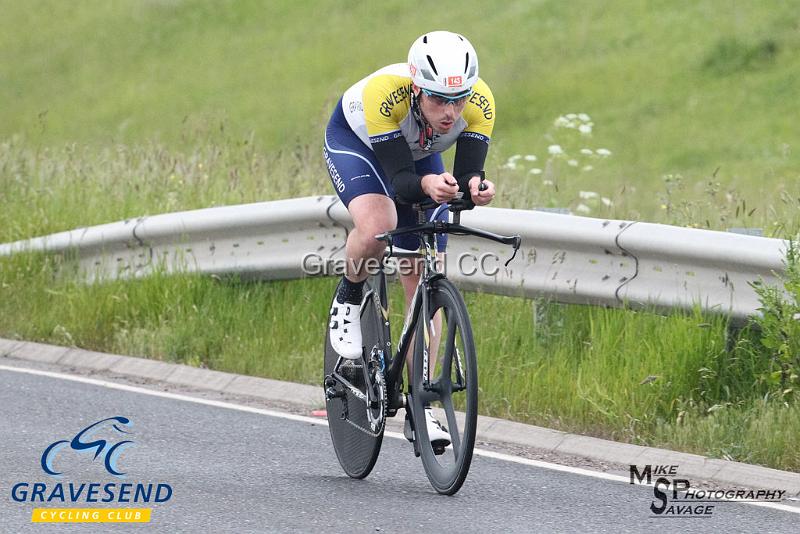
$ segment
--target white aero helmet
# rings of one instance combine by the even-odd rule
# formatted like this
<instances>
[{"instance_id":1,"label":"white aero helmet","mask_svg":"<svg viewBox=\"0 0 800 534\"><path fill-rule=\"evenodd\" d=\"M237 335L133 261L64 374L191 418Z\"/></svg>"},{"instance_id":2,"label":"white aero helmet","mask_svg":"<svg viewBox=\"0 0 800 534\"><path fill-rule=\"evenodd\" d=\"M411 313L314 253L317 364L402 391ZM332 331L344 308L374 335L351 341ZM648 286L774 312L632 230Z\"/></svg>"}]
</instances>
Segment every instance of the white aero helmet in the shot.
<instances>
[{"instance_id":1,"label":"white aero helmet","mask_svg":"<svg viewBox=\"0 0 800 534\"><path fill-rule=\"evenodd\" d=\"M455 97L468 94L478 79L478 64L477 55L474 49L467 39L458 34L446 31L433 31L420 36L412 45L409 51L408 61L413 83L419 87L441 95Z\"/></svg>"}]
</instances>

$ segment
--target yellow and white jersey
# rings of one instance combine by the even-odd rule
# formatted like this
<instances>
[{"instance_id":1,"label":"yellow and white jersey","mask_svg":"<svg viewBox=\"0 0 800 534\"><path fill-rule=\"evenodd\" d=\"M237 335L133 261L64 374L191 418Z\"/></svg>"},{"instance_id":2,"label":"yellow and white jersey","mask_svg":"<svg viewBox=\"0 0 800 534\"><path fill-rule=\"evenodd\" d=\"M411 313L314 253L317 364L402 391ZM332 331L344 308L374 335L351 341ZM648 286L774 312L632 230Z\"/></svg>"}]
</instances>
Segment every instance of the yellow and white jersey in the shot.
<instances>
[{"instance_id":1,"label":"yellow and white jersey","mask_svg":"<svg viewBox=\"0 0 800 534\"><path fill-rule=\"evenodd\" d=\"M404 137L410 148L415 161L422 159L434 152L442 152L454 144L458 138L468 136L488 143L491 137L495 118L494 98L487 84L479 78L458 120L446 134L435 134L429 150L424 150L420 145L420 128L411 111L412 81L407 63L397 63L380 69L356 83L345 92L342 99L342 109L350 128L370 148L375 143Z\"/></svg>"}]
</instances>

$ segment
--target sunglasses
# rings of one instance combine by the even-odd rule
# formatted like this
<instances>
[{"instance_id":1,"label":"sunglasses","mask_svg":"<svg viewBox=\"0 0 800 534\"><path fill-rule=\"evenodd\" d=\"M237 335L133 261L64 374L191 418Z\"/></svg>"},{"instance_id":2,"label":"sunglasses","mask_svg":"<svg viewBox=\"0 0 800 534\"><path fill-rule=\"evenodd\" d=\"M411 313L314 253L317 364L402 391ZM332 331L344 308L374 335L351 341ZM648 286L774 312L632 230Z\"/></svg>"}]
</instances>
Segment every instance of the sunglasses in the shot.
<instances>
[{"instance_id":1,"label":"sunglasses","mask_svg":"<svg viewBox=\"0 0 800 534\"><path fill-rule=\"evenodd\" d=\"M451 103L456 107L465 103L472 93L471 89L466 93L461 93L455 96L436 93L423 88L420 90L437 105L444 106Z\"/></svg>"}]
</instances>

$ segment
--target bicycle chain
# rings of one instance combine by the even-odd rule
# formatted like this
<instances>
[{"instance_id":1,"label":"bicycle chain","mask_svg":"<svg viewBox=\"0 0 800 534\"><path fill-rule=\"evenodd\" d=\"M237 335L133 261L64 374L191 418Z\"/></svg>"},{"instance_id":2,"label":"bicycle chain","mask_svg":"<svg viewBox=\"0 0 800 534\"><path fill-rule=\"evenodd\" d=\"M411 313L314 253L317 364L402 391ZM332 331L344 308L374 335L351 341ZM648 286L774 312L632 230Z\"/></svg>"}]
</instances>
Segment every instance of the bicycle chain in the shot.
<instances>
[{"instance_id":1,"label":"bicycle chain","mask_svg":"<svg viewBox=\"0 0 800 534\"><path fill-rule=\"evenodd\" d=\"M362 427L358 425L349 419L349 417L344 419L346 422L355 428L373 438L379 438L384 429L386 417L384 408L384 413L379 430L377 432L373 432ZM386 404L386 400L385 379L384 382L384 399L383 397L384 407ZM363 365L353 363L352 366L354 368L362 368ZM367 409L366 403L364 403L364 408ZM352 394L352 390L348 393Z\"/></svg>"},{"instance_id":2,"label":"bicycle chain","mask_svg":"<svg viewBox=\"0 0 800 534\"><path fill-rule=\"evenodd\" d=\"M385 425L385 420L380 429L377 433L373 433L372 431L365 429L353 422L348 418L344 420L355 428L373 438L378 438L381 434Z\"/></svg>"},{"instance_id":3,"label":"bicycle chain","mask_svg":"<svg viewBox=\"0 0 800 534\"><path fill-rule=\"evenodd\" d=\"M380 436L380 434L385 426L385 416L380 430L376 433L374 433L370 430L368 430L351 421L349 417L343 419L349 424L358 430L370 436L371 437L376 438ZM353 392L348 392L351 393ZM366 409L366 404L365 407Z\"/></svg>"}]
</instances>

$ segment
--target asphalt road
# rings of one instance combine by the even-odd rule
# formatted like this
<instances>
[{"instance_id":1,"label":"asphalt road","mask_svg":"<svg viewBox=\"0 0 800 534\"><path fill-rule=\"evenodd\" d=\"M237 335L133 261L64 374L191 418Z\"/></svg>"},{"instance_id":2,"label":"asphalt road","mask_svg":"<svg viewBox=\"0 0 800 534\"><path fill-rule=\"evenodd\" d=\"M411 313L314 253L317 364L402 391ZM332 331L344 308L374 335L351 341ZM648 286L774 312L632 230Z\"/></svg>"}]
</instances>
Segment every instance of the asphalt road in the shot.
<instances>
[{"instance_id":1,"label":"asphalt road","mask_svg":"<svg viewBox=\"0 0 800 534\"><path fill-rule=\"evenodd\" d=\"M650 488L567 473L477 455L464 488L455 497L439 497L428 484L420 461L414 457L409 442L387 437L374 472L364 481L355 481L343 475L331 446L326 425L82 383L0 369L0 532L142 530L143 524L90 524L46 525L30 523L33 507L86 507L92 504L14 502L11 489L20 482L66 485L70 483L168 483L174 492L168 501L156 504L96 504L100 507L152 507L152 519L146 529L168 532L425 532L437 530L464 532L646 532L676 530L687 532L798 532L798 514L737 503L716 503L711 518L653 518L649 507L654 498ZM135 443L119 456L117 467L127 475L123 480L107 474L101 459L65 448L54 456L54 467L64 471L60 480L46 475L39 462L47 446L58 440L69 440L89 424L114 416L125 416L134 423L125 437L107 427L92 438L130 439Z\"/></svg>"}]
</instances>

